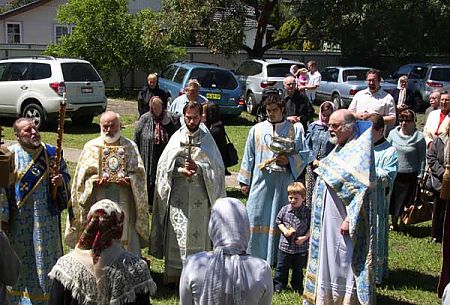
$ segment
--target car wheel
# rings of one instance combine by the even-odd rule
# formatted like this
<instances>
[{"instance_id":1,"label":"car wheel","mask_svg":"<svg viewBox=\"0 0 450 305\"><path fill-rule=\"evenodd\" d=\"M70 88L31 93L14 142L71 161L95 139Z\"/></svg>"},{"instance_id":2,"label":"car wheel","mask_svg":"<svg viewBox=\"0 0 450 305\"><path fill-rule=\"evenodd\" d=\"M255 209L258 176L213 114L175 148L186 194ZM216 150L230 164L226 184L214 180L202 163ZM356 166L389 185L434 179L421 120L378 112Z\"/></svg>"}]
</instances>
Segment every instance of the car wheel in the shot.
<instances>
[{"instance_id":1,"label":"car wheel","mask_svg":"<svg viewBox=\"0 0 450 305\"><path fill-rule=\"evenodd\" d=\"M74 124L81 125L87 125L91 124L93 120L93 116L89 115L85 115L83 116L75 116L71 117L71 119Z\"/></svg>"},{"instance_id":2,"label":"car wheel","mask_svg":"<svg viewBox=\"0 0 450 305\"><path fill-rule=\"evenodd\" d=\"M250 92L247 96L245 101L246 105L247 112L250 114L254 115L256 111L256 98L254 94Z\"/></svg>"},{"instance_id":3,"label":"car wheel","mask_svg":"<svg viewBox=\"0 0 450 305\"><path fill-rule=\"evenodd\" d=\"M256 106L257 110L256 111L256 122L258 123L263 121L266 120L266 117L264 113L265 111L263 106L261 104L260 106Z\"/></svg>"},{"instance_id":4,"label":"car wheel","mask_svg":"<svg viewBox=\"0 0 450 305\"><path fill-rule=\"evenodd\" d=\"M342 100L339 94L334 94L332 97L332 102L334 106L334 109L337 110L341 108L342 106Z\"/></svg>"},{"instance_id":5,"label":"car wheel","mask_svg":"<svg viewBox=\"0 0 450 305\"><path fill-rule=\"evenodd\" d=\"M23 117L32 119L39 130L45 126L45 114L43 109L40 105L33 103L26 105L23 110L22 115Z\"/></svg>"}]
</instances>

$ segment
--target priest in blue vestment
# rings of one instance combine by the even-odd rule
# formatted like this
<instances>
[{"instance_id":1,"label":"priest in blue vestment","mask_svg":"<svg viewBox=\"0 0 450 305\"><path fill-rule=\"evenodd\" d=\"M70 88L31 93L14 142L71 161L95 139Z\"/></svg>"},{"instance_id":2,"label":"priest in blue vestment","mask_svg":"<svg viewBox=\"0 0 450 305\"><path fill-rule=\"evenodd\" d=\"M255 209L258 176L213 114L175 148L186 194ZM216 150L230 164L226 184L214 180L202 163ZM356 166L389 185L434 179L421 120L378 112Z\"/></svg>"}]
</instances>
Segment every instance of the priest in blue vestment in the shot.
<instances>
[{"instance_id":1,"label":"priest in blue vestment","mask_svg":"<svg viewBox=\"0 0 450 305\"><path fill-rule=\"evenodd\" d=\"M268 120L258 123L250 129L238 178L243 194L248 195L247 208L250 221L250 228L251 234L248 249L249 254L264 259L271 265L275 264L280 234L276 222L276 217L281 207L288 203L287 192L287 186L298 178L308 162L309 152L304 142L303 128L300 123L292 124L283 117L284 104L277 93L268 95L264 102ZM274 146L285 146L285 152L273 152ZM272 143L272 150L269 148Z\"/></svg>"},{"instance_id":2,"label":"priest in blue vestment","mask_svg":"<svg viewBox=\"0 0 450 305\"><path fill-rule=\"evenodd\" d=\"M315 187L312 203L310 235L310 250L308 260L304 292L304 305L355 304L373 305L375 300L374 291L375 287L373 269L374 251L375 245L374 222L376 217L375 192L375 174L374 157L371 126L370 122L356 122L355 118L349 110L338 110L331 115L329 122L330 141L336 145L333 151L325 158L321 160L315 172L318 176Z\"/></svg>"},{"instance_id":3,"label":"priest in blue vestment","mask_svg":"<svg viewBox=\"0 0 450 305\"><path fill-rule=\"evenodd\" d=\"M22 269L19 279L15 285L8 287L7 291L11 304L32 305L42 305L47 304L52 280L47 276L51 269L63 252L61 239L60 216L60 210L66 207L70 197L68 185L70 178L65 162L61 159L59 175L52 172L52 161L54 164L56 150L54 146L42 143L40 135L33 120L26 118L18 118L13 126L18 143L8 148L15 153L15 165L16 181L8 196L0 196L2 209L2 228L8 231L8 236L12 246L22 263ZM55 200L52 199L50 191L53 186L57 186L57 195Z\"/></svg>"}]
</instances>

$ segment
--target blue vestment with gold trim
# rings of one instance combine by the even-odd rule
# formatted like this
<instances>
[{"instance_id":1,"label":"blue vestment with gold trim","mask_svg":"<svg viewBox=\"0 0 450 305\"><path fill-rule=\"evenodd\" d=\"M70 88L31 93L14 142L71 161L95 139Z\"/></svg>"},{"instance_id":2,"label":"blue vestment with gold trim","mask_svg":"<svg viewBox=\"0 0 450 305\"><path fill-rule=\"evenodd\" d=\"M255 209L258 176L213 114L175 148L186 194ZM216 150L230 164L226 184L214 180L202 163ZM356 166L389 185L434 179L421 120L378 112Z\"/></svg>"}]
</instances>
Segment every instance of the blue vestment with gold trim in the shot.
<instances>
[{"instance_id":1,"label":"blue vestment with gold trim","mask_svg":"<svg viewBox=\"0 0 450 305\"><path fill-rule=\"evenodd\" d=\"M275 264L280 234L276 224L276 217L281 207L288 203L287 190L287 186L294 181L303 171L308 161L309 155L309 151L304 142L303 128L300 123L294 125L286 120L281 122L273 124L268 121L265 121L257 124L250 129L246 144L240 171L238 177L239 182L250 186L250 191L247 203L247 209L250 221L251 231L251 236L248 249L248 253L254 256L264 259L270 264ZM269 149L266 140L270 142L270 136L265 139L266 135L277 136L293 139L295 143L294 153L289 155L289 164L286 172L270 172L265 169L261 170L258 166L260 163L272 158L276 155Z\"/></svg>"},{"instance_id":2,"label":"blue vestment with gold trim","mask_svg":"<svg viewBox=\"0 0 450 305\"><path fill-rule=\"evenodd\" d=\"M7 291L12 304L25 304L42 305L47 304L51 283L48 274L57 260L63 254L61 239L60 217L57 205L50 197L49 165L55 150L53 146L46 145L34 150L25 150L18 143L8 148L15 153L16 176L15 195L14 205L16 205L15 209L9 210L7 203L2 202L2 221L10 218L9 231L9 239L22 264L21 273L17 284ZM70 196L68 192L68 184L70 179L65 162L61 160L60 172L63 176L63 183L57 192L64 192L64 198L68 200ZM19 179L27 175L26 173L30 173L38 178L30 178L25 182ZM31 191L24 196L23 191ZM42 154L43 149L47 150ZM35 164L39 164L36 169ZM44 172L39 172L40 168ZM8 216L10 212L14 214Z\"/></svg>"},{"instance_id":3,"label":"blue vestment with gold trim","mask_svg":"<svg viewBox=\"0 0 450 305\"><path fill-rule=\"evenodd\" d=\"M319 273L322 267L321 256L321 239L323 235L322 228L327 221L324 217L325 204L334 204L333 200L324 202L330 191L337 196L338 200L344 204L349 224L349 232L352 248L351 267L354 277L356 296L361 304L374 304L374 284L373 264L375 244L374 222L376 215L375 194L374 190L375 184L375 174L374 157L371 128L362 131L371 126L369 122L358 122L358 135L362 133L359 137L349 142L343 147L337 147L325 158L321 160L320 165L315 171L318 176L313 196L310 235L310 249L305 280L304 297L304 304L329 304L329 300L318 299L318 283ZM330 268L340 268L338 262ZM331 283L336 286L341 283ZM335 228L339 233L340 227Z\"/></svg>"}]
</instances>

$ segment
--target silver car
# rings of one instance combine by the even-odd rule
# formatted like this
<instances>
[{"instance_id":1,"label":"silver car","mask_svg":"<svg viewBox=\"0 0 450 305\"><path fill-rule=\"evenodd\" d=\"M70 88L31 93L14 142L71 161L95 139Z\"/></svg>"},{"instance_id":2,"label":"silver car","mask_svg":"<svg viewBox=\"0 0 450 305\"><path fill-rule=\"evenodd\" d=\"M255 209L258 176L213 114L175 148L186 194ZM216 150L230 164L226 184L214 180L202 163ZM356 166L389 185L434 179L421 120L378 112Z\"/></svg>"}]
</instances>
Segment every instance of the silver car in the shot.
<instances>
[{"instance_id":1,"label":"silver car","mask_svg":"<svg viewBox=\"0 0 450 305\"><path fill-rule=\"evenodd\" d=\"M0 60L0 117L17 117L21 116L33 119L38 127L43 127L47 123L57 119L63 92L67 93L67 104L66 113L76 125L90 124L95 116L105 111L107 102L103 80L93 66L87 61L78 59L60 58L39 55L38 56Z\"/></svg>"},{"instance_id":2,"label":"silver car","mask_svg":"<svg viewBox=\"0 0 450 305\"><path fill-rule=\"evenodd\" d=\"M366 74L371 68L367 67L351 66L330 66L332 67L327 67L320 72L322 77L320 84L316 91L316 100L321 102L326 101L332 101L336 109L347 108L350 104L354 96L358 91L366 89L368 86L366 82ZM395 90L396 85L382 81L381 84L381 88L391 94Z\"/></svg>"},{"instance_id":3,"label":"silver car","mask_svg":"<svg viewBox=\"0 0 450 305\"><path fill-rule=\"evenodd\" d=\"M272 87L280 89L283 89L283 80L290 72L290 68L292 65L296 65L300 68L305 68L305 66L302 62L284 59L250 59L243 62L236 71L236 74L243 88L244 95L247 112L255 114L257 107L261 102L264 88Z\"/></svg>"},{"instance_id":4,"label":"silver car","mask_svg":"<svg viewBox=\"0 0 450 305\"><path fill-rule=\"evenodd\" d=\"M396 83L399 77L403 75L408 76L408 87L413 93L415 104L422 108L430 104L428 101L430 93L436 90L450 85L450 65L430 63L412 63L403 66L389 76L389 81Z\"/></svg>"}]
</instances>

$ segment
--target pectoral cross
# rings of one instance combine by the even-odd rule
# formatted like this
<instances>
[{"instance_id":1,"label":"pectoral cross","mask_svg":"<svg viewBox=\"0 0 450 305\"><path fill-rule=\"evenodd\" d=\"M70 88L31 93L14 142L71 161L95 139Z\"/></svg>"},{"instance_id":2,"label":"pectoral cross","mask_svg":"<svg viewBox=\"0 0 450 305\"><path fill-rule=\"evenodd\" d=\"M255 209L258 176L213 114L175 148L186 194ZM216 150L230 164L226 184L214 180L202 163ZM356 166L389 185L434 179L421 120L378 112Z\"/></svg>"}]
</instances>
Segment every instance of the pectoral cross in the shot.
<instances>
[{"instance_id":1,"label":"pectoral cross","mask_svg":"<svg viewBox=\"0 0 450 305\"><path fill-rule=\"evenodd\" d=\"M194 137L190 135L188 135L188 142L180 142L180 146L183 147L187 147L188 159L192 160L192 148L195 147L200 147L200 143L194 143Z\"/></svg>"}]
</instances>

